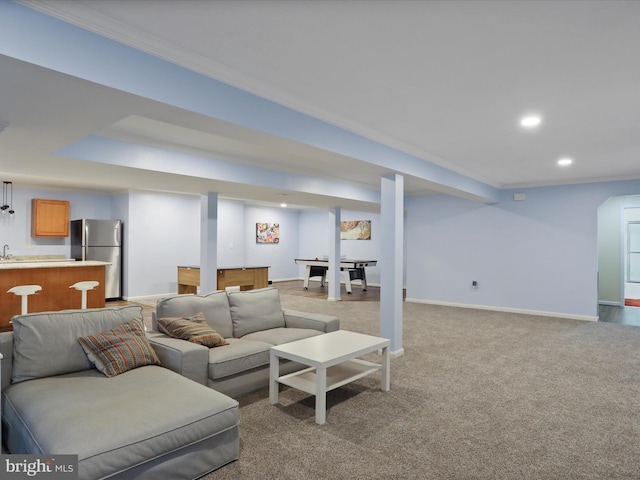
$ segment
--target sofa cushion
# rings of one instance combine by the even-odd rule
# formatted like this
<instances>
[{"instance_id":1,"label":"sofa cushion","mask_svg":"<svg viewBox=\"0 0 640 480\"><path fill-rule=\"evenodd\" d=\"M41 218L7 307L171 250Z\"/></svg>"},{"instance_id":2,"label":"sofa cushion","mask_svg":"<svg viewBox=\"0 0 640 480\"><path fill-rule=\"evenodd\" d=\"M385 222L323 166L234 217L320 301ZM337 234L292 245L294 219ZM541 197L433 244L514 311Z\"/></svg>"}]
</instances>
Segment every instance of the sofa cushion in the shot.
<instances>
[{"instance_id":1,"label":"sofa cushion","mask_svg":"<svg viewBox=\"0 0 640 480\"><path fill-rule=\"evenodd\" d=\"M111 378L106 378L94 369L12 385L3 392L3 415L9 427L5 439L9 450L26 454L51 454L72 453L78 455L79 478L106 478L176 451L222 432L238 429L238 402L228 397L159 366L145 366ZM125 474L115 478L135 478Z\"/></svg>"},{"instance_id":2,"label":"sofa cushion","mask_svg":"<svg viewBox=\"0 0 640 480\"><path fill-rule=\"evenodd\" d=\"M280 302L278 289L274 288L261 289L237 292L228 292L228 298L233 326L233 336L239 338L256 331L280 327L285 327L284 317Z\"/></svg>"},{"instance_id":3,"label":"sofa cushion","mask_svg":"<svg viewBox=\"0 0 640 480\"><path fill-rule=\"evenodd\" d=\"M323 334L323 332L316 330L301 328L277 328L259 331L246 335L241 339L246 340L255 340L265 342L275 346Z\"/></svg>"},{"instance_id":4,"label":"sofa cushion","mask_svg":"<svg viewBox=\"0 0 640 480\"><path fill-rule=\"evenodd\" d=\"M206 319L203 313L199 313L191 317L168 317L158 319L159 330L174 338L185 340L211 348L220 346L229 345L223 337L206 323Z\"/></svg>"},{"instance_id":5,"label":"sofa cushion","mask_svg":"<svg viewBox=\"0 0 640 480\"><path fill-rule=\"evenodd\" d=\"M225 338L233 336L233 330L226 291L218 291L205 295L176 295L167 297L158 301L156 307L156 318L171 317L189 317L201 312L203 313L209 325L217 332Z\"/></svg>"},{"instance_id":6,"label":"sofa cushion","mask_svg":"<svg viewBox=\"0 0 640 480\"><path fill-rule=\"evenodd\" d=\"M94 368L78 341L79 337L106 331L131 320L138 320L142 326L142 306L125 306L124 307L82 310L72 310L27 314L13 317L13 368L11 378L12 383L38 378L64 374Z\"/></svg>"},{"instance_id":7,"label":"sofa cushion","mask_svg":"<svg viewBox=\"0 0 640 480\"><path fill-rule=\"evenodd\" d=\"M147 365L160 365L160 361L146 338L144 329L138 321L132 320L108 331L85 336L78 339L89 360L95 365L96 369L108 377L113 377L135 368Z\"/></svg>"},{"instance_id":8,"label":"sofa cushion","mask_svg":"<svg viewBox=\"0 0 640 480\"><path fill-rule=\"evenodd\" d=\"M209 350L209 356L208 375L210 379L216 379L232 375L269 364L269 350L272 345L268 343L259 341L232 338L228 338L229 345L223 348Z\"/></svg>"}]
</instances>

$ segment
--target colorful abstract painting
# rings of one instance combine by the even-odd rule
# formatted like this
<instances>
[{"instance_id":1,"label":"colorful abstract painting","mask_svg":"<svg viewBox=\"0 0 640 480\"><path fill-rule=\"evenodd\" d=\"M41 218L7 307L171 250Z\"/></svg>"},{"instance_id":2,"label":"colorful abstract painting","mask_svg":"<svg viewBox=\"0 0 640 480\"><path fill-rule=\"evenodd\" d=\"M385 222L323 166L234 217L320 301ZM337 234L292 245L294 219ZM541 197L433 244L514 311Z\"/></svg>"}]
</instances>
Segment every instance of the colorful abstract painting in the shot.
<instances>
[{"instance_id":1,"label":"colorful abstract painting","mask_svg":"<svg viewBox=\"0 0 640 480\"><path fill-rule=\"evenodd\" d=\"M279 243L280 228L278 223L256 223L256 243L264 244L268 244Z\"/></svg>"},{"instance_id":2,"label":"colorful abstract painting","mask_svg":"<svg viewBox=\"0 0 640 480\"><path fill-rule=\"evenodd\" d=\"M340 221L340 236L341 240L371 240L371 220L359 220L357 221Z\"/></svg>"}]
</instances>

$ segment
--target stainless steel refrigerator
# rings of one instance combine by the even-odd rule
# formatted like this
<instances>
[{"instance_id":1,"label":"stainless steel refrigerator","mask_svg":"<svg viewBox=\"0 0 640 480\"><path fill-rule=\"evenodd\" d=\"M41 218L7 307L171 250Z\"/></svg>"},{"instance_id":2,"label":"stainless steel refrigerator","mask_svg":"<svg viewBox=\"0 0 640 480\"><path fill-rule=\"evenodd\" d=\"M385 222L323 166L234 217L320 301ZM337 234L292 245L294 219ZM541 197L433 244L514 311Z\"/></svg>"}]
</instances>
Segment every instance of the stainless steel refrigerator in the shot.
<instances>
[{"instance_id":1,"label":"stainless steel refrigerator","mask_svg":"<svg viewBox=\"0 0 640 480\"><path fill-rule=\"evenodd\" d=\"M105 270L105 294L106 300L122 299L122 231L123 225L120 220L103 220L81 219L71 221L70 235L71 243L71 258L84 261L93 260L109 262Z\"/></svg>"}]
</instances>

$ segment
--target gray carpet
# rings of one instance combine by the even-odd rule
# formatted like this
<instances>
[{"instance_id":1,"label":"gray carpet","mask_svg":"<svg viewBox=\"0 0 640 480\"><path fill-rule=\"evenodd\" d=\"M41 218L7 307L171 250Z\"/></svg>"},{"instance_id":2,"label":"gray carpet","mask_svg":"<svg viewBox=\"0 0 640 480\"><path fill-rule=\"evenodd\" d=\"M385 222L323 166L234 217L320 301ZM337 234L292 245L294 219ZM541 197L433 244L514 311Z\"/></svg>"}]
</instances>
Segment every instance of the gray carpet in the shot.
<instances>
[{"instance_id":1,"label":"gray carpet","mask_svg":"<svg viewBox=\"0 0 640 480\"><path fill-rule=\"evenodd\" d=\"M206 480L235 479L547 479L640 479L640 327L588 322L406 303L404 313L404 356L392 361L390 393L379 390L379 373L328 393L327 424L320 426L314 423L314 398L290 388L280 393L280 406L269 406L267 388L241 399L240 460L206 476ZM282 307L340 315L342 328L377 335L379 331L378 302L332 302L282 294Z\"/></svg>"}]
</instances>

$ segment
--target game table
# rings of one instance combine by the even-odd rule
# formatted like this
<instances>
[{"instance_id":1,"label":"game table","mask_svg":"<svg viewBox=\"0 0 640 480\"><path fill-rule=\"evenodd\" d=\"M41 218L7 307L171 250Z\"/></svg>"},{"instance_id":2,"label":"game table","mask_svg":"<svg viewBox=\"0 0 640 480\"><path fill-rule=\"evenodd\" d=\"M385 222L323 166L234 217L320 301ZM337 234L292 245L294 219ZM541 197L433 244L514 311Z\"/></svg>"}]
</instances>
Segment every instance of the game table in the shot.
<instances>
[{"instance_id":1,"label":"game table","mask_svg":"<svg viewBox=\"0 0 640 480\"><path fill-rule=\"evenodd\" d=\"M377 260L352 260L344 259L340 261L340 270L346 272L345 279L346 290L347 294L352 294L351 280L362 280L362 291L367 291L367 284L365 267L376 266ZM312 277L321 277L321 286L325 287L326 275L329 265L329 261L325 259L321 260L317 259L295 259L296 264L306 266L304 281L304 290L308 289L309 279Z\"/></svg>"}]
</instances>

